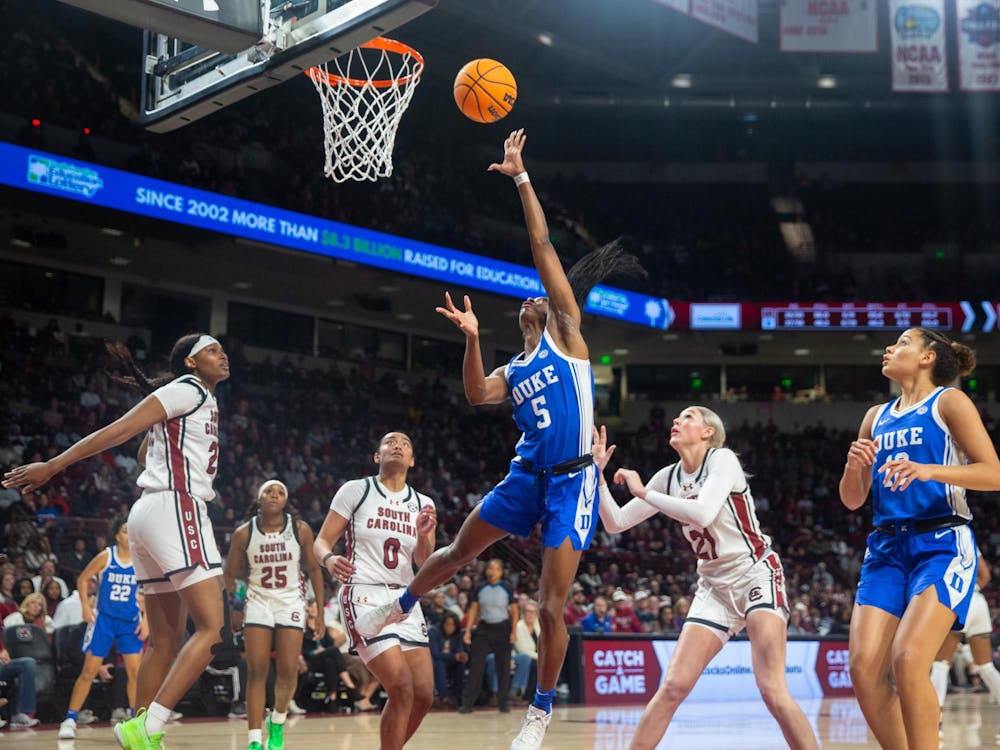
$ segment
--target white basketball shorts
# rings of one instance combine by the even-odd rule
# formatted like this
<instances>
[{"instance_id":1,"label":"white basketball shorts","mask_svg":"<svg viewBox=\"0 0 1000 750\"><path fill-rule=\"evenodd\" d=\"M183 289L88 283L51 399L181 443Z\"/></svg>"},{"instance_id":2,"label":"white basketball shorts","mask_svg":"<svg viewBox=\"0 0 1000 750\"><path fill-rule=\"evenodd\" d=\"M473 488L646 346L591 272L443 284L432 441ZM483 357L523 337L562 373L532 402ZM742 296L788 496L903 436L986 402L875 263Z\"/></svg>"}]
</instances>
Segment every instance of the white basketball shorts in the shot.
<instances>
[{"instance_id":1,"label":"white basketball shorts","mask_svg":"<svg viewBox=\"0 0 1000 750\"><path fill-rule=\"evenodd\" d=\"M252 592L248 592L244 610L244 620L245 626L257 626L271 629L280 628L287 628L304 630L306 604L303 598L299 597L292 599L282 599L274 597L260 597Z\"/></svg>"},{"instance_id":2,"label":"white basketball shorts","mask_svg":"<svg viewBox=\"0 0 1000 750\"><path fill-rule=\"evenodd\" d=\"M989 607L984 595L978 589L971 598L963 632L967 639L973 637L992 634L992 628Z\"/></svg>"},{"instance_id":3,"label":"white basketball shorts","mask_svg":"<svg viewBox=\"0 0 1000 750\"><path fill-rule=\"evenodd\" d=\"M349 639L351 651L356 652L366 664L383 652L397 645L404 651L415 648L428 647L428 632L424 616L419 604L415 604L409 615L404 621L385 627L378 635L365 639L358 632L356 628L357 619L362 612L398 598L402 594L403 588L393 588L380 584L350 584L342 588L339 595L341 608Z\"/></svg>"},{"instance_id":4,"label":"white basketball shorts","mask_svg":"<svg viewBox=\"0 0 1000 750\"><path fill-rule=\"evenodd\" d=\"M724 644L745 627L748 614L758 609L774 613L786 620L789 612L782 565L776 553L769 551L747 570L746 574L738 579L727 581L724 586L703 577L699 579L698 588L685 622L710 628Z\"/></svg>"},{"instance_id":5,"label":"white basketball shorts","mask_svg":"<svg viewBox=\"0 0 1000 750\"><path fill-rule=\"evenodd\" d=\"M137 581L147 595L175 591L222 574L222 563L204 501L187 494L173 491L163 491L143 494L134 504L128 518L129 541Z\"/></svg>"}]
</instances>

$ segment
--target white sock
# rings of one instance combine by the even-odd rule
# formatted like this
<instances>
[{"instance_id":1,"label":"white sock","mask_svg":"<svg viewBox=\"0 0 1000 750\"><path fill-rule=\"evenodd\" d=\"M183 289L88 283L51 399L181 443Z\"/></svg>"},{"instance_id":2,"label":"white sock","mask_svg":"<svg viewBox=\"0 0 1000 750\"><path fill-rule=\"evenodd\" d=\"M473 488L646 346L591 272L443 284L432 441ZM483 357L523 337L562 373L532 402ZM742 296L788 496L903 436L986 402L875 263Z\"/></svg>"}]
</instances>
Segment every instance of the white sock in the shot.
<instances>
[{"instance_id":1,"label":"white sock","mask_svg":"<svg viewBox=\"0 0 1000 750\"><path fill-rule=\"evenodd\" d=\"M162 733L165 725L170 720L171 709L168 708L156 702L152 702L148 708L145 717L145 725L147 736Z\"/></svg>"},{"instance_id":2,"label":"white sock","mask_svg":"<svg viewBox=\"0 0 1000 750\"><path fill-rule=\"evenodd\" d=\"M287 712L282 712L272 711L270 718L272 724L284 724L287 716Z\"/></svg>"},{"instance_id":3,"label":"white sock","mask_svg":"<svg viewBox=\"0 0 1000 750\"><path fill-rule=\"evenodd\" d=\"M986 686L991 694L994 701L1000 699L1000 670L999 672L991 661L983 664L978 665L978 673L980 678Z\"/></svg>"},{"instance_id":4,"label":"white sock","mask_svg":"<svg viewBox=\"0 0 1000 750\"><path fill-rule=\"evenodd\" d=\"M947 692L948 684L948 677L950 669L950 661L933 661L931 669L931 681L937 694L939 702L939 706L943 706Z\"/></svg>"},{"instance_id":5,"label":"white sock","mask_svg":"<svg viewBox=\"0 0 1000 750\"><path fill-rule=\"evenodd\" d=\"M259 728L255 729L250 729L248 732L248 743L255 743L262 744L262 730Z\"/></svg>"}]
</instances>

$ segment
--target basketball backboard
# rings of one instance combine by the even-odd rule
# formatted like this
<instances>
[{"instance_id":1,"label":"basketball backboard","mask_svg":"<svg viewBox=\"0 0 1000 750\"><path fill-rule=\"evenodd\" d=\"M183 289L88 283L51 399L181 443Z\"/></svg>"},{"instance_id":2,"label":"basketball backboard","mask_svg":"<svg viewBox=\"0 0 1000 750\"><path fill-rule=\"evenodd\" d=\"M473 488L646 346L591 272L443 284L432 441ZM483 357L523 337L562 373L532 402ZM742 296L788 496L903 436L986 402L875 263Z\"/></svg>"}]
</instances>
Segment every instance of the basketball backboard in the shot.
<instances>
[{"instance_id":1,"label":"basketball backboard","mask_svg":"<svg viewBox=\"0 0 1000 750\"><path fill-rule=\"evenodd\" d=\"M329 61L362 44L407 23L437 5L438 0L261 0L264 34L258 43L236 54L225 53L152 31L144 31L141 122L155 133L171 131L302 73L308 68Z\"/></svg>"}]
</instances>

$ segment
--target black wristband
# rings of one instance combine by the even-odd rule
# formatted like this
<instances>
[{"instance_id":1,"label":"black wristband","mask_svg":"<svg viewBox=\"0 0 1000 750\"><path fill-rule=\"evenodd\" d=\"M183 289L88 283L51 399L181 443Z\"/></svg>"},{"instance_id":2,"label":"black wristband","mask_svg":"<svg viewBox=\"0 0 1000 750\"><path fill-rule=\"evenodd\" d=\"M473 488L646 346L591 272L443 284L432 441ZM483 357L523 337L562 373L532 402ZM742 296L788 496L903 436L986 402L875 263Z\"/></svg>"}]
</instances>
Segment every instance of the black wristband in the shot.
<instances>
[{"instance_id":1,"label":"black wristband","mask_svg":"<svg viewBox=\"0 0 1000 750\"><path fill-rule=\"evenodd\" d=\"M332 557L336 556L336 552L330 551L322 558L321 565L326 566L326 562Z\"/></svg>"}]
</instances>

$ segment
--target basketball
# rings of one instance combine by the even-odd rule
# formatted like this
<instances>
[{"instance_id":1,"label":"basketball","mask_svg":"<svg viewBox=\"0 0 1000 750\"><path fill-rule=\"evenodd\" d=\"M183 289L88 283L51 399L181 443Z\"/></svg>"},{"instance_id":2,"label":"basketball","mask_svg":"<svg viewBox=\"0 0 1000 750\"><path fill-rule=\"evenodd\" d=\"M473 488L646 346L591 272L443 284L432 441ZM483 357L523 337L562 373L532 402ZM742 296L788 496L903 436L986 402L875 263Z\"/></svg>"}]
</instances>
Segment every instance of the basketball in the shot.
<instances>
[{"instance_id":1,"label":"basketball","mask_svg":"<svg viewBox=\"0 0 1000 750\"><path fill-rule=\"evenodd\" d=\"M517 84L510 70L501 63L491 59L482 58L469 61L459 72L454 83L454 95L457 106L467 118L480 123L491 123L499 121L509 113L517 98Z\"/></svg>"}]
</instances>

